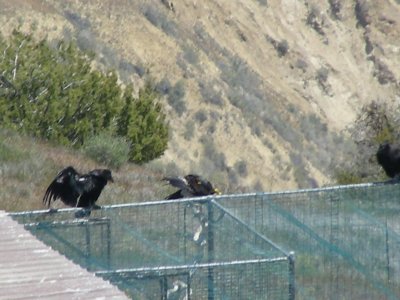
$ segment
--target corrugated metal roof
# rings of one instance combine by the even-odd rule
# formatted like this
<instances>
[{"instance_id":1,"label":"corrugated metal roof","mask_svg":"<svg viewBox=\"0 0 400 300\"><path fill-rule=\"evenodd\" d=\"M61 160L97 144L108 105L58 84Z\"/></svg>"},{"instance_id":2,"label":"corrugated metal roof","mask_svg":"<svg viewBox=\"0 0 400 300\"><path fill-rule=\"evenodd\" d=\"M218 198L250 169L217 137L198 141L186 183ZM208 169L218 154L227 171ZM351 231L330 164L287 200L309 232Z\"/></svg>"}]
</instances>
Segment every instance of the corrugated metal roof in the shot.
<instances>
[{"instance_id":1,"label":"corrugated metal roof","mask_svg":"<svg viewBox=\"0 0 400 300\"><path fill-rule=\"evenodd\" d=\"M3 211L0 211L0 299L100 299L129 299L124 293L110 283L82 268L38 240L20 224L15 221Z\"/></svg>"}]
</instances>

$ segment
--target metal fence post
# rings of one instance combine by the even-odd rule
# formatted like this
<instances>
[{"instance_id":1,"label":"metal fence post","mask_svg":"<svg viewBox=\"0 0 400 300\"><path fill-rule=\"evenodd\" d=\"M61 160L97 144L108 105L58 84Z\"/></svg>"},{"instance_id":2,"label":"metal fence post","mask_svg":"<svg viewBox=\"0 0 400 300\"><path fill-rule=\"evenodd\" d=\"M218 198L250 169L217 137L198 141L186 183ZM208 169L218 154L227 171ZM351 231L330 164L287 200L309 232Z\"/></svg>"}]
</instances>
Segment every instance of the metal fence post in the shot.
<instances>
[{"instance_id":1,"label":"metal fence post","mask_svg":"<svg viewBox=\"0 0 400 300\"><path fill-rule=\"evenodd\" d=\"M190 271L189 273L186 277L187 285L186 289L187 295L187 300L191 300L191 278Z\"/></svg>"},{"instance_id":2,"label":"metal fence post","mask_svg":"<svg viewBox=\"0 0 400 300\"><path fill-rule=\"evenodd\" d=\"M213 215L213 205L210 199L207 203L208 217L207 221L208 227L207 245L208 255L208 263L210 263L214 262L214 236L213 221L211 220L214 220ZM214 269L211 265L208 268L208 300L214 300Z\"/></svg>"},{"instance_id":3,"label":"metal fence post","mask_svg":"<svg viewBox=\"0 0 400 300\"><path fill-rule=\"evenodd\" d=\"M186 230L187 214L186 210L188 206L187 204L184 205L183 216L183 234L184 240L183 238L184 246L184 251L183 255L184 259L184 261L186 264L188 260L187 257L187 235Z\"/></svg>"},{"instance_id":4,"label":"metal fence post","mask_svg":"<svg viewBox=\"0 0 400 300\"><path fill-rule=\"evenodd\" d=\"M387 282L389 287L391 282L390 265L390 261L389 250L390 252L389 245L389 235L387 223L387 219L385 223L385 248L386 260L387 278Z\"/></svg>"},{"instance_id":5,"label":"metal fence post","mask_svg":"<svg viewBox=\"0 0 400 300\"><path fill-rule=\"evenodd\" d=\"M294 252L290 252L289 257L288 255L289 269L289 300L294 300L295 298L296 291L295 282L295 259Z\"/></svg>"},{"instance_id":6,"label":"metal fence post","mask_svg":"<svg viewBox=\"0 0 400 300\"><path fill-rule=\"evenodd\" d=\"M90 266L91 256L90 246L91 242L90 235L90 225L88 221L85 224L85 233L86 251L86 263L90 271L92 268L92 266Z\"/></svg>"},{"instance_id":7,"label":"metal fence post","mask_svg":"<svg viewBox=\"0 0 400 300\"><path fill-rule=\"evenodd\" d=\"M111 226L110 219L107 219L107 226L106 224L107 234L107 267L110 271L111 267Z\"/></svg>"}]
</instances>

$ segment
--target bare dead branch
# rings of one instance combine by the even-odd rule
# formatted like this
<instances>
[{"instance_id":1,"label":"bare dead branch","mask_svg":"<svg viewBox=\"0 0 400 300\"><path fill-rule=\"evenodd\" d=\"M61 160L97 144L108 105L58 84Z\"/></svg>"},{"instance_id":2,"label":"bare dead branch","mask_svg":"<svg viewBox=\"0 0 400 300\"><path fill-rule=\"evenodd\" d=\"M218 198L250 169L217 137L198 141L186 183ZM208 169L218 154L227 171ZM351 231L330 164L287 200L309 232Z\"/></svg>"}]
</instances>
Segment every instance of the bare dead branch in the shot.
<instances>
[{"instance_id":1,"label":"bare dead branch","mask_svg":"<svg viewBox=\"0 0 400 300\"><path fill-rule=\"evenodd\" d=\"M10 46L9 44L4 50L3 53L3 59L5 59L6 53Z\"/></svg>"},{"instance_id":2,"label":"bare dead branch","mask_svg":"<svg viewBox=\"0 0 400 300\"><path fill-rule=\"evenodd\" d=\"M14 81L16 77L17 68L18 64L19 51L23 46L25 42L25 40L23 40L19 46L16 53L14 61L13 78Z\"/></svg>"}]
</instances>

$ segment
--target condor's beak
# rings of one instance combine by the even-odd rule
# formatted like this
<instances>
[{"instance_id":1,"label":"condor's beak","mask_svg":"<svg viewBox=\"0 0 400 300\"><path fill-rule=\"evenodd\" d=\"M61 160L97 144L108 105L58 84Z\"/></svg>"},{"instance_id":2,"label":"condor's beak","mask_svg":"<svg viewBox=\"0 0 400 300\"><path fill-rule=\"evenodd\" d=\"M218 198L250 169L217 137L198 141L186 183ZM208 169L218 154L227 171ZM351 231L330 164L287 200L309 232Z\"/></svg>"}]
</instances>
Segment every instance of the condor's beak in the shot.
<instances>
[{"instance_id":1,"label":"condor's beak","mask_svg":"<svg viewBox=\"0 0 400 300\"><path fill-rule=\"evenodd\" d=\"M214 194L221 195L222 193L216 188L214 188Z\"/></svg>"}]
</instances>

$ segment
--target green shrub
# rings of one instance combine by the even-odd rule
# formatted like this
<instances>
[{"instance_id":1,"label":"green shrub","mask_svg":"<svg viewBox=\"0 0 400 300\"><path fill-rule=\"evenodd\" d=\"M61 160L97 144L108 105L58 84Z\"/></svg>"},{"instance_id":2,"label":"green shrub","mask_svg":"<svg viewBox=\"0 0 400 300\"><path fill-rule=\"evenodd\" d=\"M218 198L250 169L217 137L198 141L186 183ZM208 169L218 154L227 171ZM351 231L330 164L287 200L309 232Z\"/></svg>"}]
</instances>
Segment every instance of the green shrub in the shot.
<instances>
[{"instance_id":1,"label":"green shrub","mask_svg":"<svg viewBox=\"0 0 400 300\"><path fill-rule=\"evenodd\" d=\"M162 111L161 103L155 101L159 95L156 91L152 83L148 81L143 88L140 89L138 98L133 98L132 93L132 87L128 87L124 94L125 104L119 117L117 123L117 133L121 136L125 136L131 144L129 160L139 164L147 162L162 155L167 147L168 139L168 128L165 121L165 115Z\"/></svg>"},{"instance_id":2,"label":"green shrub","mask_svg":"<svg viewBox=\"0 0 400 300\"><path fill-rule=\"evenodd\" d=\"M199 61L199 57L197 51L192 47L188 45L184 45L182 48L183 56L184 59L189 63L193 65L197 65Z\"/></svg>"},{"instance_id":3,"label":"green shrub","mask_svg":"<svg viewBox=\"0 0 400 300\"><path fill-rule=\"evenodd\" d=\"M199 90L204 101L211 104L221 107L225 104L222 98L222 92L216 90L212 82L199 82Z\"/></svg>"},{"instance_id":4,"label":"green shrub","mask_svg":"<svg viewBox=\"0 0 400 300\"><path fill-rule=\"evenodd\" d=\"M284 56L288 53L289 49L289 46L287 41L285 40L283 40L276 44L276 49L278 53L279 57L283 57Z\"/></svg>"},{"instance_id":5,"label":"green shrub","mask_svg":"<svg viewBox=\"0 0 400 300\"><path fill-rule=\"evenodd\" d=\"M207 119L207 114L205 110L204 109L200 109L202 110L197 111L194 116L194 120L195 119L197 123L201 124L205 122Z\"/></svg>"},{"instance_id":6,"label":"green shrub","mask_svg":"<svg viewBox=\"0 0 400 300\"><path fill-rule=\"evenodd\" d=\"M172 20L169 19L166 14L165 15L162 11L148 3L146 3L142 8L142 12L143 14L149 22L166 33L168 35L172 37L177 37L178 33L178 27L176 23Z\"/></svg>"},{"instance_id":7,"label":"green shrub","mask_svg":"<svg viewBox=\"0 0 400 300\"><path fill-rule=\"evenodd\" d=\"M269 5L268 4L267 0L256 0L261 4L259 5L265 6Z\"/></svg>"},{"instance_id":8,"label":"green shrub","mask_svg":"<svg viewBox=\"0 0 400 300\"><path fill-rule=\"evenodd\" d=\"M118 85L118 75L112 71L103 73L92 68L93 55L81 51L72 43L59 42L54 48L45 41L36 42L31 36L15 31L7 42L0 36L0 70L2 70L0 77L0 122L2 126L45 139L55 143L80 147L89 139L106 131L124 137L131 145L129 159L135 162L146 162L161 155L167 147L168 130L160 103L156 102L158 95L149 84L140 90L138 99L132 99L132 86L124 90ZM114 132L117 127L119 132Z\"/></svg>"},{"instance_id":9,"label":"green shrub","mask_svg":"<svg viewBox=\"0 0 400 300\"><path fill-rule=\"evenodd\" d=\"M203 148L204 157L211 161L216 170L226 170L227 166L225 154L223 152L219 152L215 145L215 144L210 135L204 134L206 135L201 136L199 140L202 144Z\"/></svg>"},{"instance_id":10,"label":"green shrub","mask_svg":"<svg viewBox=\"0 0 400 300\"><path fill-rule=\"evenodd\" d=\"M32 37L15 31L8 42L0 43L0 51L4 54L2 60L0 57L0 69L4 71L1 80L10 86L0 96L0 123L4 126L11 128L61 144L79 146L89 137L112 125L112 121L119 112L121 105L121 90L117 83L117 75L112 72L105 74L92 70L91 63L93 57L78 50L75 45L59 42L57 48L53 48L45 41L35 42Z\"/></svg>"},{"instance_id":11,"label":"green shrub","mask_svg":"<svg viewBox=\"0 0 400 300\"><path fill-rule=\"evenodd\" d=\"M193 120L189 120L186 124L184 134L184 138L189 141L193 138L194 133L195 129L195 124Z\"/></svg>"},{"instance_id":12,"label":"green shrub","mask_svg":"<svg viewBox=\"0 0 400 300\"><path fill-rule=\"evenodd\" d=\"M157 92L161 95L168 95L171 89L171 84L168 78L163 78L161 81L156 84L155 88Z\"/></svg>"},{"instance_id":13,"label":"green shrub","mask_svg":"<svg viewBox=\"0 0 400 300\"><path fill-rule=\"evenodd\" d=\"M398 117L399 105L395 103L391 104L387 101L374 101L363 106L360 111L354 123L347 128L353 140L354 146L340 160L335 162L336 167L334 177L337 183L341 184L345 184L376 181L384 180L386 177L382 169L378 164L376 158L376 153L380 143L387 141L393 143L399 140L400 135L397 129L400 124L400 118ZM348 157L353 157L357 159L348 159Z\"/></svg>"},{"instance_id":14,"label":"green shrub","mask_svg":"<svg viewBox=\"0 0 400 300\"><path fill-rule=\"evenodd\" d=\"M168 97L167 99L169 104L173 107L179 116L181 116L186 110L186 106L184 100L185 93L185 89L184 84L182 80L180 80L169 90Z\"/></svg>"},{"instance_id":15,"label":"green shrub","mask_svg":"<svg viewBox=\"0 0 400 300\"><path fill-rule=\"evenodd\" d=\"M350 184L355 184L360 183L364 181L362 177L360 177L360 175L355 172L350 170L340 169L339 171L338 169L334 175L337 184L341 185Z\"/></svg>"},{"instance_id":16,"label":"green shrub","mask_svg":"<svg viewBox=\"0 0 400 300\"><path fill-rule=\"evenodd\" d=\"M112 168L119 168L129 160L130 144L122 137L115 137L108 133L101 133L90 138L84 143L83 148L84 153L89 157L96 161L104 164Z\"/></svg>"},{"instance_id":17,"label":"green shrub","mask_svg":"<svg viewBox=\"0 0 400 300\"><path fill-rule=\"evenodd\" d=\"M234 166L235 170L239 173L240 176L246 177L248 174L247 164L246 161L240 160L236 162Z\"/></svg>"}]
</instances>

